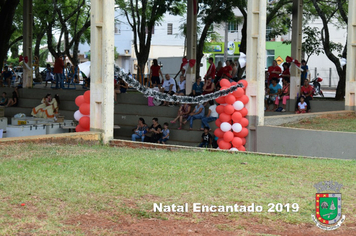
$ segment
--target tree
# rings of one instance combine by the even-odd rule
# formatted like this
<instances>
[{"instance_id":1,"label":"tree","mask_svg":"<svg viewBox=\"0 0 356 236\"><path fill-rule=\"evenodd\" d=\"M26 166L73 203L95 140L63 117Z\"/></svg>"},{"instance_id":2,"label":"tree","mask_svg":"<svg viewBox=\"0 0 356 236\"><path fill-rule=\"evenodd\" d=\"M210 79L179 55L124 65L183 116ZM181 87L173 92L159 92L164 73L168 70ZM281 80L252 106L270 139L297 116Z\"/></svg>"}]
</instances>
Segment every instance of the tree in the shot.
<instances>
[{"instance_id":1,"label":"tree","mask_svg":"<svg viewBox=\"0 0 356 236\"><path fill-rule=\"evenodd\" d=\"M347 9L348 9L346 0L336 0L336 4L332 4L328 1L318 0L319 1L313 0L311 2L315 9L315 14L320 17L322 21L323 27L321 31L321 40L325 54L331 60L335 66L339 77L339 81L337 87L335 99L338 100L343 100L345 95L346 71L346 65L342 67L339 58L341 57L346 58L347 48L347 44L344 45L342 51L342 55L335 55L333 51L338 51L335 50L338 46L330 40L329 24L333 24L333 20L340 24L341 21L346 26L348 22L347 15Z\"/></svg>"},{"instance_id":2,"label":"tree","mask_svg":"<svg viewBox=\"0 0 356 236\"><path fill-rule=\"evenodd\" d=\"M303 33L302 52L306 53L306 58L304 58L308 64L308 61L313 54L318 55L321 53L324 53L321 43L319 28L307 26L302 29ZM287 44L290 45L292 41L288 40L283 42L283 44Z\"/></svg>"},{"instance_id":3,"label":"tree","mask_svg":"<svg viewBox=\"0 0 356 236\"><path fill-rule=\"evenodd\" d=\"M268 37L274 37L278 35L282 35L287 33L291 27L291 23L290 18L292 10L292 0L280 0L275 3L267 4L267 17L266 22L267 26L271 26L272 29ZM241 31L242 35L240 46L240 51L246 54L247 46L247 0L239 0L237 6L241 12L243 16L244 20L243 26ZM238 68L238 76L240 79L245 69L246 68L240 68L240 65Z\"/></svg>"},{"instance_id":4,"label":"tree","mask_svg":"<svg viewBox=\"0 0 356 236\"><path fill-rule=\"evenodd\" d=\"M0 38L0 62L2 62L6 59L8 50L10 49L9 44L11 36L16 29L13 25L13 20L17 6L19 5L20 0L1 0L0 3L0 33L1 31Z\"/></svg>"},{"instance_id":5,"label":"tree","mask_svg":"<svg viewBox=\"0 0 356 236\"><path fill-rule=\"evenodd\" d=\"M199 4L199 9L198 16L201 20L204 25L203 29L197 42L197 50L196 61L197 65L200 65L202 57L204 56L203 51L205 42L209 32L209 30L214 23L218 24L224 22L227 20L233 20L234 18L233 8L237 6L238 1L224 0L202 0ZM196 76L200 75L200 66L196 66Z\"/></svg>"},{"instance_id":6,"label":"tree","mask_svg":"<svg viewBox=\"0 0 356 236\"><path fill-rule=\"evenodd\" d=\"M179 1L169 0L124 0L116 0L116 2L119 6L126 18L133 32L134 45L135 53L137 58L138 64L138 71L137 73L140 79L140 77L144 71L146 63L148 59L154 27L162 18L165 13L169 13L175 15L182 14L185 5Z\"/></svg>"},{"instance_id":7,"label":"tree","mask_svg":"<svg viewBox=\"0 0 356 236\"><path fill-rule=\"evenodd\" d=\"M79 44L83 41L82 36L87 35L90 25L90 1L86 0L70 0L62 1L54 0L52 5L48 6L50 7L44 13L54 12L55 17L49 16L44 23L46 27L48 50L54 57L57 53L62 54L66 54L73 65L77 65L78 61L78 52ZM57 43L54 42L53 31L55 29L60 29L59 39ZM64 40L64 45L61 44ZM62 45L64 48L62 49Z\"/></svg>"}]
</instances>

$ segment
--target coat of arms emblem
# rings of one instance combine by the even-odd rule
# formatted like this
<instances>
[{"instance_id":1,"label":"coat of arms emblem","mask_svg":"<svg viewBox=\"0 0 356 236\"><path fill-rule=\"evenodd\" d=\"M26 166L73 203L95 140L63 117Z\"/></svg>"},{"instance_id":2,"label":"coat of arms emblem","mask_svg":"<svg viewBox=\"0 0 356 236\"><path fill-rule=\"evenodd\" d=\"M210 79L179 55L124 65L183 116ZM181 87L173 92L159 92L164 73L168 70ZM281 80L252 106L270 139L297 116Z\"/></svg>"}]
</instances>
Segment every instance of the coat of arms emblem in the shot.
<instances>
[{"instance_id":1,"label":"coat of arms emblem","mask_svg":"<svg viewBox=\"0 0 356 236\"><path fill-rule=\"evenodd\" d=\"M340 190L343 185L336 182L330 181L323 181L325 182L320 182L314 185L317 190L315 201L315 215L312 215L313 220L319 228L326 230L334 230L340 227L344 220L345 220L345 216L341 214L342 205L341 204L341 195Z\"/></svg>"}]
</instances>

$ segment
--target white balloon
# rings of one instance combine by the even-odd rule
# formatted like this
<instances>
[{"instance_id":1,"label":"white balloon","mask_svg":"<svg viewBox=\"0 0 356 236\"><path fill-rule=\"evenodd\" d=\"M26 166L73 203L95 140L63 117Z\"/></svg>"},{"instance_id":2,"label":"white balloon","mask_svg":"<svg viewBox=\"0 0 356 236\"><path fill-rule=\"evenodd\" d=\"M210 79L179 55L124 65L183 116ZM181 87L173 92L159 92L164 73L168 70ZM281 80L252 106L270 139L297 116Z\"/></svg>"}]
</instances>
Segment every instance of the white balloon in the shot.
<instances>
[{"instance_id":1,"label":"white balloon","mask_svg":"<svg viewBox=\"0 0 356 236\"><path fill-rule=\"evenodd\" d=\"M223 122L220 126L220 129L224 132L230 131L231 129L231 124L227 122Z\"/></svg>"},{"instance_id":2,"label":"white balloon","mask_svg":"<svg viewBox=\"0 0 356 236\"><path fill-rule=\"evenodd\" d=\"M234 106L235 110L239 110L238 111L244 108L244 104L240 101L236 101L233 105L233 108Z\"/></svg>"},{"instance_id":3,"label":"white balloon","mask_svg":"<svg viewBox=\"0 0 356 236\"><path fill-rule=\"evenodd\" d=\"M74 119L78 121L80 120L80 117L81 119L84 115L81 113L80 112L78 109L74 114Z\"/></svg>"},{"instance_id":4,"label":"white balloon","mask_svg":"<svg viewBox=\"0 0 356 236\"><path fill-rule=\"evenodd\" d=\"M231 151L240 151L236 148L234 147L229 150Z\"/></svg>"},{"instance_id":5,"label":"white balloon","mask_svg":"<svg viewBox=\"0 0 356 236\"><path fill-rule=\"evenodd\" d=\"M241 132L242 128L241 124L237 123L234 123L232 126L232 130L237 133L240 132Z\"/></svg>"}]
</instances>

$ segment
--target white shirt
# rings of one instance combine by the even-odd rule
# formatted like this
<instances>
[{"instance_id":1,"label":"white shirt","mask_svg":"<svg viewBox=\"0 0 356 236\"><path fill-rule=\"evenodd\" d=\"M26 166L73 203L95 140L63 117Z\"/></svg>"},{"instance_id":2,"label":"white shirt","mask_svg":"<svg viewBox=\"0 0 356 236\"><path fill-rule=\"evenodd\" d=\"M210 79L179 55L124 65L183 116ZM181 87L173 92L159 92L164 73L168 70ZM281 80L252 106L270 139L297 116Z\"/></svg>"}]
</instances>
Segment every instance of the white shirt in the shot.
<instances>
[{"instance_id":1,"label":"white shirt","mask_svg":"<svg viewBox=\"0 0 356 236\"><path fill-rule=\"evenodd\" d=\"M212 104L209 108L210 112L211 110L210 117L219 117L219 115L216 111L216 109L217 105L215 103L213 106Z\"/></svg>"},{"instance_id":2,"label":"white shirt","mask_svg":"<svg viewBox=\"0 0 356 236\"><path fill-rule=\"evenodd\" d=\"M186 85L186 80L181 81L183 82L179 81L179 88L180 90L184 90Z\"/></svg>"},{"instance_id":3,"label":"white shirt","mask_svg":"<svg viewBox=\"0 0 356 236\"><path fill-rule=\"evenodd\" d=\"M162 87L164 87L164 90L168 92L170 89L170 85L174 84L173 85L172 90L170 91L176 92L176 84L174 79L172 78L171 78L168 80L165 79L163 83Z\"/></svg>"},{"instance_id":4,"label":"white shirt","mask_svg":"<svg viewBox=\"0 0 356 236\"><path fill-rule=\"evenodd\" d=\"M300 101L298 104L299 109L306 109L307 103L305 102L301 103Z\"/></svg>"}]
</instances>

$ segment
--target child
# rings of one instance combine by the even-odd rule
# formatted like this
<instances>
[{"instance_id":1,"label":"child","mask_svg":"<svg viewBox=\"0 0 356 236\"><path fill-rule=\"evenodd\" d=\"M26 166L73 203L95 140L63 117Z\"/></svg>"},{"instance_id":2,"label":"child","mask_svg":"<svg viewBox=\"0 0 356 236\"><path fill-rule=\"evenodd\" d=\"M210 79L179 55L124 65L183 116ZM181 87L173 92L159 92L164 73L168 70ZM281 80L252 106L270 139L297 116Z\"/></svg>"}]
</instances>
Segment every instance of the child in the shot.
<instances>
[{"instance_id":1,"label":"child","mask_svg":"<svg viewBox=\"0 0 356 236\"><path fill-rule=\"evenodd\" d=\"M166 121L164 124L164 129L162 131L162 137L158 140L158 144L159 143L165 144L168 140L169 138L169 134L170 132L168 128L168 124Z\"/></svg>"},{"instance_id":2,"label":"child","mask_svg":"<svg viewBox=\"0 0 356 236\"><path fill-rule=\"evenodd\" d=\"M209 132L209 128L207 127L204 128L204 133L202 135L201 144L200 142L199 147L204 147L208 148L208 146L212 144L212 136Z\"/></svg>"},{"instance_id":3,"label":"child","mask_svg":"<svg viewBox=\"0 0 356 236\"><path fill-rule=\"evenodd\" d=\"M300 97L300 102L298 104L298 110L295 112L298 114L302 113L306 113L307 108L307 104L304 100L304 97Z\"/></svg>"},{"instance_id":4,"label":"child","mask_svg":"<svg viewBox=\"0 0 356 236\"><path fill-rule=\"evenodd\" d=\"M53 81L54 79L54 74L53 76L50 64L47 64L46 71L45 86L46 88L47 86L48 81Z\"/></svg>"}]
</instances>

